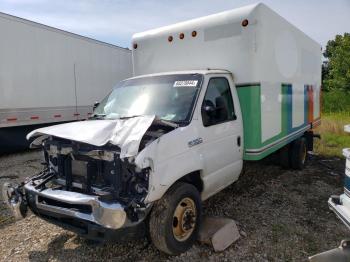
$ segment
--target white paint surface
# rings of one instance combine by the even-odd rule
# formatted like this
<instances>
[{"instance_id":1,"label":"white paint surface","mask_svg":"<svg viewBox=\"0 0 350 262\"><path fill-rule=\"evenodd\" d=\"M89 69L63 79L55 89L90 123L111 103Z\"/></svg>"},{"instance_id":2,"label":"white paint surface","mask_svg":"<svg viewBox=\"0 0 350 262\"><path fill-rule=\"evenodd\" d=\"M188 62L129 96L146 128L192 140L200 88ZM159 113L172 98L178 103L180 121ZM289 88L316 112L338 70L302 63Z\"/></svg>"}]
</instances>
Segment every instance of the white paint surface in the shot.
<instances>
[{"instance_id":1,"label":"white paint surface","mask_svg":"<svg viewBox=\"0 0 350 262\"><path fill-rule=\"evenodd\" d=\"M53 122L77 120L87 118L87 112L91 112L94 102L102 100L112 89L116 83L132 75L132 66L131 51L126 49L97 41L1 13L0 18L0 30L1 34L0 53L0 127L19 125L26 125ZM39 121L30 120L30 116L39 116ZM10 117L14 117L18 120L9 122L5 120ZM53 118L55 114L63 115L59 118Z\"/></svg>"},{"instance_id":2,"label":"white paint surface","mask_svg":"<svg viewBox=\"0 0 350 262\"><path fill-rule=\"evenodd\" d=\"M263 142L277 135L281 132L281 122L282 118L281 109L281 85L277 83L262 82L261 87L261 114L262 142Z\"/></svg>"},{"instance_id":3,"label":"white paint surface","mask_svg":"<svg viewBox=\"0 0 350 262\"><path fill-rule=\"evenodd\" d=\"M135 34L132 41L138 44L137 49L133 50L134 74L138 75L170 71L197 70L210 68L215 69L224 69L232 72L236 83L276 82L293 84L298 83L311 84L316 81L320 86L321 78L321 46L272 10L263 4L256 4L200 18ZM243 28L241 24L244 19L248 19L249 25ZM183 32L185 37L181 40L178 35ZM192 37L192 31L196 31L196 37ZM167 41L169 36L173 37L172 42ZM308 68L307 72L303 71L303 67Z\"/></svg>"},{"instance_id":4,"label":"white paint surface","mask_svg":"<svg viewBox=\"0 0 350 262\"><path fill-rule=\"evenodd\" d=\"M298 51L296 43L295 37L290 31L284 31L276 35L275 44L275 57L276 63L278 70L285 78L289 78L294 77L297 71L298 67Z\"/></svg>"}]
</instances>

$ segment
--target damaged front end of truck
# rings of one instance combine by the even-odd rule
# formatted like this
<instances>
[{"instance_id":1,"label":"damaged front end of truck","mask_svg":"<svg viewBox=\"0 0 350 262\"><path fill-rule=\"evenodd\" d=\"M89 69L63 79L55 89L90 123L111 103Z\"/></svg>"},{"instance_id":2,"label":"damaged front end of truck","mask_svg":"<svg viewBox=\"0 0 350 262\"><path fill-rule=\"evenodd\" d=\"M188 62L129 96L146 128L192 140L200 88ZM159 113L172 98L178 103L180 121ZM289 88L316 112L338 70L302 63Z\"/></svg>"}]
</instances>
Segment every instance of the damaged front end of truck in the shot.
<instances>
[{"instance_id":1,"label":"damaged front end of truck","mask_svg":"<svg viewBox=\"0 0 350 262\"><path fill-rule=\"evenodd\" d=\"M153 116L141 116L126 119L106 120L93 120L71 123L39 129L29 134L27 138L36 138L32 143L32 147L41 147L44 155L44 170L26 181L20 185L6 184L3 191L4 197L17 218L25 216L28 207L35 214L42 218L60 226L76 232L90 239L101 240L118 237L117 231L123 231L123 239L126 238L125 230L129 229L133 232L138 234L144 226L142 222L146 218L152 204L145 201L149 190L149 181L152 170L151 165L141 167L136 164L135 159L140 151L164 134L175 129L177 125L167 121L160 120Z\"/></svg>"}]
</instances>

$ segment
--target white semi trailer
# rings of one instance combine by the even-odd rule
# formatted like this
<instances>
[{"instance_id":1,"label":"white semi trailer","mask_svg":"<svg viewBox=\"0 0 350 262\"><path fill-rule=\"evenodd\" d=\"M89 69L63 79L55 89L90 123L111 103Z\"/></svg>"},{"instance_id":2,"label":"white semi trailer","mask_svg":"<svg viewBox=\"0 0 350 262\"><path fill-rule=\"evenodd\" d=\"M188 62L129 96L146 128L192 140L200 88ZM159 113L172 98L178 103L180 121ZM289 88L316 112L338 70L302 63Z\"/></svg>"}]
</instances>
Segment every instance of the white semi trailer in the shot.
<instances>
[{"instance_id":1,"label":"white semi trailer","mask_svg":"<svg viewBox=\"0 0 350 262\"><path fill-rule=\"evenodd\" d=\"M1 37L0 46L0 152L11 151L26 144L25 134L29 131L44 125L56 123L86 119L92 112L93 103L102 99L106 94L110 92L114 84L132 75L131 50L102 42L23 19L2 13L0 13L0 33Z\"/></svg>"},{"instance_id":2,"label":"white semi trailer","mask_svg":"<svg viewBox=\"0 0 350 262\"><path fill-rule=\"evenodd\" d=\"M35 214L51 222L78 232L88 238L106 240L111 238L124 239L134 233L147 229L155 246L168 254L178 254L187 250L196 240L201 219L202 207L201 203L239 178L244 162L262 159L274 153L279 155L283 166L298 169L302 169L313 144L313 128L320 123L321 46L263 4L257 4L137 34L133 38L133 67L137 76L120 82L106 98L101 101L90 120L53 126L35 130L28 135L28 139L35 139L31 145L43 148L46 167L41 173L27 180L22 186L6 185L4 194L10 207L18 214L24 214L28 206Z\"/></svg>"}]
</instances>

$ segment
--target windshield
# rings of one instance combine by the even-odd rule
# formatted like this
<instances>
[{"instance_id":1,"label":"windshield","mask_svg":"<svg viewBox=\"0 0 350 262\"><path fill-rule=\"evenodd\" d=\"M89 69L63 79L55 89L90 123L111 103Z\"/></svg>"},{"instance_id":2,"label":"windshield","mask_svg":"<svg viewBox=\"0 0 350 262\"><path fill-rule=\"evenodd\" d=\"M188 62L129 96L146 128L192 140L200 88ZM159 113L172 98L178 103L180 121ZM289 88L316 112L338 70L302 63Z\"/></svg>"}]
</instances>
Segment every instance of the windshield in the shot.
<instances>
[{"instance_id":1,"label":"windshield","mask_svg":"<svg viewBox=\"0 0 350 262\"><path fill-rule=\"evenodd\" d=\"M190 120L193 108L202 82L203 76L199 74L180 74L178 75L173 75L153 76L127 80L121 82L116 85L113 90L99 105L94 112L95 116L100 116L108 119L125 118L143 115L155 115L162 119L177 122L186 122Z\"/></svg>"}]
</instances>

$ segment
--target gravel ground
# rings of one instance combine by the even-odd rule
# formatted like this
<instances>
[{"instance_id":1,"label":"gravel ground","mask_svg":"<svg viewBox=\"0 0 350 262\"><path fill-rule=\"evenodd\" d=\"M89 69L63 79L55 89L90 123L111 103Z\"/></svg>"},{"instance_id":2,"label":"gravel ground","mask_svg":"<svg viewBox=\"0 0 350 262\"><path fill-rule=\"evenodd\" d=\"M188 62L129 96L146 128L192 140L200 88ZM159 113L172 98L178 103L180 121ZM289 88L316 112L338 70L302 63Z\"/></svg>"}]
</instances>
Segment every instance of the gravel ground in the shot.
<instances>
[{"instance_id":1,"label":"gravel ground","mask_svg":"<svg viewBox=\"0 0 350 262\"><path fill-rule=\"evenodd\" d=\"M199 260L222 261L306 261L308 256L338 246L341 240L347 237L349 233L343 224L328 210L327 203L328 197L332 194L342 193L342 175L345 164L343 160L335 159L323 159L314 157L303 171L292 171L284 170L270 163L255 163L246 168L239 181L219 193L204 203L204 212L209 215L229 217L235 219L238 223L242 238L224 252L214 253L209 246L197 244L187 252L177 257L169 257L156 250L146 239L142 239L124 244L92 244L72 233L59 228L44 221L32 215L23 220L14 222L4 205L0 203L0 261L99 261L103 260L116 261L156 261L163 260L178 261ZM0 157L0 183L6 181L17 180L37 172L41 169L39 152L26 152L19 154L14 154Z\"/></svg>"}]
</instances>

